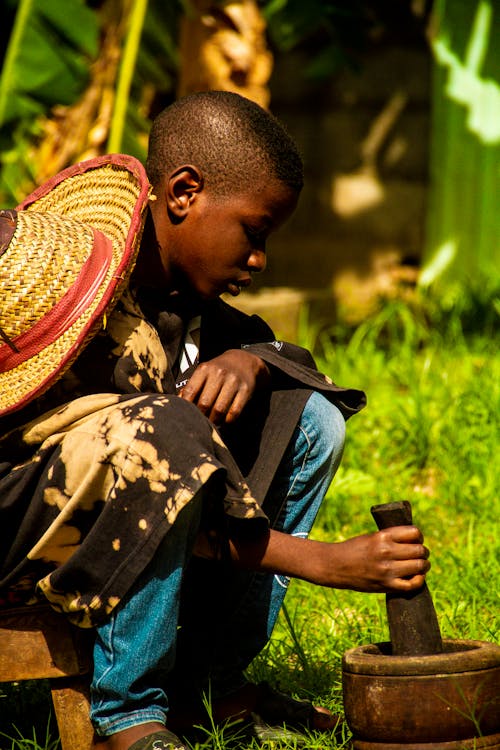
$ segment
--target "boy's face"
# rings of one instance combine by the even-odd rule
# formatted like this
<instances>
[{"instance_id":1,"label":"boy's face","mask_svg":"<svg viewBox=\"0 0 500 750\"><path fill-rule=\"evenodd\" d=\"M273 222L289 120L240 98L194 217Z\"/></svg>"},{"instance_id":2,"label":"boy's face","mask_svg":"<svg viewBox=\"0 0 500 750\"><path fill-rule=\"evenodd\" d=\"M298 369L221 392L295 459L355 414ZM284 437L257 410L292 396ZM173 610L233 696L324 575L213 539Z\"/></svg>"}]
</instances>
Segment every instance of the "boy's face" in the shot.
<instances>
[{"instance_id":1,"label":"boy's face","mask_svg":"<svg viewBox=\"0 0 500 750\"><path fill-rule=\"evenodd\" d=\"M295 191L274 177L234 195L221 197L212 195L206 187L198 191L181 221L171 225L168 237L159 238L163 263L175 289L187 289L203 299L213 299L226 292L234 296L238 295L241 289L250 286L252 274L264 270L266 263L266 241L269 235L284 223L296 207L298 196Z\"/></svg>"}]
</instances>

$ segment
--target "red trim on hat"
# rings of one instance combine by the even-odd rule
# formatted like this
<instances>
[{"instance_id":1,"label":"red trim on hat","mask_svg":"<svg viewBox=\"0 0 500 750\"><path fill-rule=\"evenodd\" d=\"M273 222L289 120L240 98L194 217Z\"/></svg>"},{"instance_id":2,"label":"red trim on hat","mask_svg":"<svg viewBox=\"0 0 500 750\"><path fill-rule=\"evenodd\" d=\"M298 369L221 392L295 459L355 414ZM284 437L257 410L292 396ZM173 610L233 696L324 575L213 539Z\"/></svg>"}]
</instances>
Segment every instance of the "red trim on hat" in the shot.
<instances>
[{"instance_id":1,"label":"red trim on hat","mask_svg":"<svg viewBox=\"0 0 500 750\"><path fill-rule=\"evenodd\" d=\"M105 278L111 262L113 249L111 241L100 232L92 229L94 237L93 247L90 255L85 262L71 287L49 312L27 331L12 340L19 351L15 352L7 345L0 346L0 373L13 369L34 356L50 345L75 323L93 301Z\"/></svg>"},{"instance_id":2,"label":"red trim on hat","mask_svg":"<svg viewBox=\"0 0 500 750\"><path fill-rule=\"evenodd\" d=\"M77 163L67 168L39 187L17 206L17 210L24 210L32 206L36 211L36 201L44 196L65 179L110 164L126 169L136 178L139 189L139 194L133 211L122 257L93 314L82 329L72 346L63 354L59 363L49 375L39 383L34 383L32 390L10 406L0 410L0 416L22 408L45 391L57 380L61 373L77 355L93 330L97 327L104 314L116 300L115 296L119 280L129 275L136 251L137 236L142 231L143 221L143 214L146 209L151 189L143 165L134 157L122 154L110 154ZM72 213L67 218L79 218Z\"/></svg>"},{"instance_id":3,"label":"red trim on hat","mask_svg":"<svg viewBox=\"0 0 500 750\"><path fill-rule=\"evenodd\" d=\"M123 168L131 172L136 179L140 187L140 194L138 200L138 204L146 200L149 192L149 184L144 166L134 157L124 154L113 153L101 156L79 162L66 168L49 179L37 188L19 204L16 207L17 210L25 210L41 198L45 196L53 190L56 186L75 175L84 174L94 169L109 165L115 165Z\"/></svg>"}]
</instances>

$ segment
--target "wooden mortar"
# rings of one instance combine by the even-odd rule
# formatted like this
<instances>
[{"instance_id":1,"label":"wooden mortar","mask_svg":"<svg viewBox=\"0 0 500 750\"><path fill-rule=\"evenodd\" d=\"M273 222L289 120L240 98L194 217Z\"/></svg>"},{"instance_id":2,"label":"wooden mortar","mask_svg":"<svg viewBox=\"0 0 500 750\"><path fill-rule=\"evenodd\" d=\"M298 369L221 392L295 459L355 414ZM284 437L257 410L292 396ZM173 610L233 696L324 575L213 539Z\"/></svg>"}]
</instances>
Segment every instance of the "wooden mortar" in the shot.
<instances>
[{"instance_id":1,"label":"wooden mortar","mask_svg":"<svg viewBox=\"0 0 500 750\"><path fill-rule=\"evenodd\" d=\"M434 607L429 589L425 586L410 595L388 594L386 600L391 642L366 645L346 651L342 659L344 708L347 722L353 734L353 750L483 750L500 750L500 646L486 642L470 640L442 640ZM372 513L379 528L412 523L411 506L405 502L372 507Z\"/></svg>"}]
</instances>

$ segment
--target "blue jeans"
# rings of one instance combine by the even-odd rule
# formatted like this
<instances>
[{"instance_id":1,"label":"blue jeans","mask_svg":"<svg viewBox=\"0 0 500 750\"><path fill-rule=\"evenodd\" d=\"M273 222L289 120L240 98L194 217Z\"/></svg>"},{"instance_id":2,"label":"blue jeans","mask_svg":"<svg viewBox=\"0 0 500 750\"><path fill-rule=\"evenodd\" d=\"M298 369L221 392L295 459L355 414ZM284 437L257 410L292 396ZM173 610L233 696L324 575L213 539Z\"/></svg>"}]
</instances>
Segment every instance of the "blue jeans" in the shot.
<instances>
[{"instance_id":1,"label":"blue jeans","mask_svg":"<svg viewBox=\"0 0 500 750\"><path fill-rule=\"evenodd\" d=\"M106 624L98 628L94 654L94 677L91 689L91 717L98 734L106 735L146 722L166 722L169 704L189 702L210 683L212 697L225 694L244 684L244 670L269 640L286 593L289 580L282 576L236 570L228 563L189 558L200 519L203 497L196 496L182 511L151 564L136 583L126 599ZM273 528L298 536L308 536L322 501L341 459L345 435L345 422L338 409L316 392L308 401L263 505Z\"/></svg>"}]
</instances>

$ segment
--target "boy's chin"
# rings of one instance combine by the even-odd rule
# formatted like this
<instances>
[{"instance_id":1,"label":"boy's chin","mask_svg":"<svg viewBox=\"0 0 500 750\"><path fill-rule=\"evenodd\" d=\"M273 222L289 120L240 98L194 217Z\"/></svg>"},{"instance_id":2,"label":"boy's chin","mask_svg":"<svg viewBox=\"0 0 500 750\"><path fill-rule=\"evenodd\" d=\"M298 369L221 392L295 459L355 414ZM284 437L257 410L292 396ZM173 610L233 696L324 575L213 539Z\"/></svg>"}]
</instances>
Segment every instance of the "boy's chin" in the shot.
<instances>
[{"instance_id":1,"label":"boy's chin","mask_svg":"<svg viewBox=\"0 0 500 750\"><path fill-rule=\"evenodd\" d=\"M239 295L241 291L241 287L238 285L233 283L229 283L227 286L227 293L232 296L235 297Z\"/></svg>"}]
</instances>

